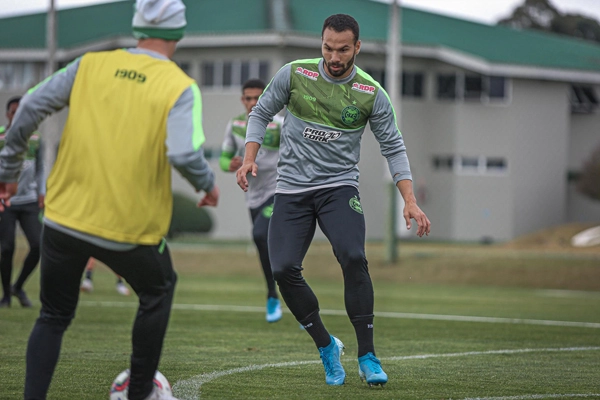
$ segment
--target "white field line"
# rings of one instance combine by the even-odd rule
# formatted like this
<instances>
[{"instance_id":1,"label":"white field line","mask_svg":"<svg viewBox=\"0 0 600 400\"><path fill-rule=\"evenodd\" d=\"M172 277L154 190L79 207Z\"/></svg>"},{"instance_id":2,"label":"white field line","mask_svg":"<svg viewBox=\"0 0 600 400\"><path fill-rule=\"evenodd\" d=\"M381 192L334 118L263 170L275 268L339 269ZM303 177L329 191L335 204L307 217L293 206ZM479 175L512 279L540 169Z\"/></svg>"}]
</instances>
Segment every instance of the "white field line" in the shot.
<instances>
[{"instance_id":1,"label":"white field line","mask_svg":"<svg viewBox=\"0 0 600 400\"><path fill-rule=\"evenodd\" d=\"M537 291L537 295L543 297L569 298L585 298L600 299L600 291L586 291L572 290L550 289L542 289Z\"/></svg>"},{"instance_id":2,"label":"white field line","mask_svg":"<svg viewBox=\"0 0 600 400\"><path fill-rule=\"evenodd\" d=\"M219 378L235 374L261 370L267 368L276 368L287 367L311 364L321 364L320 360L304 361L288 362L272 364L252 365L223 371L219 371L198 375L188 379L177 382L173 387L174 394L181 400L198 400L200 397L200 390L202 385ZM389 361L394 361L448 357L466 357L482 355L494 355L517 354L539 352L562 352L585 351L593 351L600 350L600 347L571 347L567 348L514 349L456 353L427 354L421 355L384 357L380 360ZM592 394L570 395L531 395L520 397L478 398L464 400L496 400L541 399L554 396L558 397L562 396L575 397L593 397L598 395ZM341 360L345 363L350 362L350 360ZM531 396L543 396L541 397L529 397ZM352 363L356 362L353 358Z\"/></svg>"},{"instance_id":3,"label":"white field line","mask_svg":"<svg viewBox=\"0 0 600 400\"><path fill-rule=\"evenodd\" d=\"M537 394L533 395L514 396L500 397L488 397L466 398L462 400L523 400L538 399L561 398L600 398L600 394Z\"/></svg>"},{"instance_id":4,"label":"white field line","mask_svg":"<svg viewBox=\"0 0 600 400\"><path fill-rule=\"evenodd\" d=\"M534 325L588 328L600 329L600 323L586 322L542 320L532 319L508 318L468 316L413 313L381 312L376 312L375 316L381 318L411 319L452 321L465 322L496 323ZM178 310L211 311L228 312L250 312L265 313L264 307L250 306L222 305L182 304L173 304L172 308ZM124 308L128 308L137 307L137 303L133 302L86 301L79 301L80 304L86 306ZM325 310L320 310L320 314L325 315L330 315L347 316L344 310ZM285 308L284 311L289 312Z\"/></svg>"}]
</instances>

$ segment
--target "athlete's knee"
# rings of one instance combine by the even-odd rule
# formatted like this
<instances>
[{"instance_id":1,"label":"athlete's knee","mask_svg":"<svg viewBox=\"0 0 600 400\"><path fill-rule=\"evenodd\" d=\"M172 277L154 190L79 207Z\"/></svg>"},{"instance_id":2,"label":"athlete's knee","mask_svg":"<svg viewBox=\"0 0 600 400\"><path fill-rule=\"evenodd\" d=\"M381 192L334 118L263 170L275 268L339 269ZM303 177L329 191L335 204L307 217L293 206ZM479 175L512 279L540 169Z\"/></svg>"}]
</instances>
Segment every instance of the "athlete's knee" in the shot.
<instances>
[{"instance_id":1,"label":"athlete's knee","mask_svg":"<svg viewBox=\"0 0 600 400\"><path fill-rule=\"evenodd\" d=\"M41 236L35 236L35 237L30 239L29 242L30 251L35 251L39 253L40 250L41 240L40 241Z\"/></svg>"},{"instance_id":2,"label":"athlete's knee","mask_svg":"<svg viewBox=\"0 0 600 400\"><path fill-rule=\"evenodd\" d=\"M12 243L9 242L5 243L3 242L0 249L0 258L12 259L15 251L15 246L14 242Z\"/></svg>"},{"instance_id":3,"label":"athlete's knee","mask_svg":"<svg viewBox=\"0 0 600 400\"><path fill-rule=\"evenodd\" d=\"M72 321L74 317L74 313L68 314L58 314L42 310L39 315L38 322L39 323L51 326L57 331L61 331L64 332L68 328Z\"/></svg>"},{"instance_id":4,"label":"athlete's knee","mask_svg":"<svg viewBox=\"0 0 600 400\"><path fill-rule=\"evenodd\" d=\"M253 229L253 239L257 247L266 247L268 244L268 232L264 230L259 229L255 229L254 231Z\"/></svg>"},{"instance_id":5,"label":"athlete's knee","mask_svg":"<svg viewBox=\"0 0 600 400\"><path fill-rule=\"evenodd\" d=\"M296 281L302 281L303 279L301 272L302 268L296 264L290 262L277 265L272 264L272 268L273 276L276 282L281 283L283 282L292 283Z\"/></svg>"},{"instance_id":6,"label":"athlete's knee","mask_svg":"<svg viewBox=\"0 0 600 400\"><path fill-rule=\"evenodd\" d=\"M360 267L362 266L366 266L367 262L366 261L366 257L365 253L363 249L349 248L345 248L339 255L339 260L343 267L350 266L356 266Z\"/></svg>"}]
</instances>

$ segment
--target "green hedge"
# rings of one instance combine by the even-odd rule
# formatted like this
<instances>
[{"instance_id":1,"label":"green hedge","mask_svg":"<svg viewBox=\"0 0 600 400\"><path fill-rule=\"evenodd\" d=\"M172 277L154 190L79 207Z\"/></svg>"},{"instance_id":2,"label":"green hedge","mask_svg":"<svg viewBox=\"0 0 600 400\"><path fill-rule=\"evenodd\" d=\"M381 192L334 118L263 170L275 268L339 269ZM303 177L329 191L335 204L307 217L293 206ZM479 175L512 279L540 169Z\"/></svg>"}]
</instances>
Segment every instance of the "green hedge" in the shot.
<instances>
[{"instance_id":1,"label":"green hedge","mask_svg":"<svg viewBox=\"0 0 600 400\"><path fill-rule=\"evenodd\" d=\"M173 211L171 223L168 233L168 237L172 238L177 235L185 233L207 233L211 231L213 226L212 216L203 208L196 207L197 201L179 193L174 193L173 198Z\"/></svg>"}]
</instances>

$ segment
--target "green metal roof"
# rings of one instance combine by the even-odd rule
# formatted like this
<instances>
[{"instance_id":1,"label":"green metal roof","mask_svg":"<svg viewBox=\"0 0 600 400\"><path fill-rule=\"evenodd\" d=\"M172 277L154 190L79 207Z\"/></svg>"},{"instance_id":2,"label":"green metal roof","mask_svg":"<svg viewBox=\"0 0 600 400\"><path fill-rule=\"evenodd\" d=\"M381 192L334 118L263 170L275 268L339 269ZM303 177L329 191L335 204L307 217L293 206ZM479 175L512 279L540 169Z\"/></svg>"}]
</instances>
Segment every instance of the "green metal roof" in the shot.
<instances>
[{"instance_id":1,"label":"green metal roof","mask_svg":"<svg viewBox=\"0 0 600 400\"><path fill-rule=\"evenodd\" d=\"M521 31L502 26L492 26L458 19L403 7L402 16L402 43L409 45L451 49L498 64L507 64L600 72L600 45L577 39L534 31ZM187 0L187 35L214 35L240 33L264 33L273 31L269 18L269 0ZM292 32L320 37L323 19L334 13L349 13L357 19L361 27L361 38L367 40L386 41L389 5L369 0L288 0ZM91 6L60 10L58 14L58 47L66 49L114 37L130 36L131 32L130 26L133 14L133 1L129 0ZM45 45L45 13L0 19L0 49L43 49Z\"/></svg>"}]
</instances>

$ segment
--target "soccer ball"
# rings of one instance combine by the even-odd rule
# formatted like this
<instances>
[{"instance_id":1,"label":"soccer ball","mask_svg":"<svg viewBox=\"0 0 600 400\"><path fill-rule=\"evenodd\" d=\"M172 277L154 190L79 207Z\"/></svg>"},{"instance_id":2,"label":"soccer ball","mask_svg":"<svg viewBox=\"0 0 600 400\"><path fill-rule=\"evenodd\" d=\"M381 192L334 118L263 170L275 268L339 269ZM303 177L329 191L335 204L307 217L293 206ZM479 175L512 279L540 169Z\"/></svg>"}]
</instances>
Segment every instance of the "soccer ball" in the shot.
<instances>
[{"instance_id":1,"label":"soccer ball","mask_svg":"<svg viewBox=\"0 0 600 400\"><path fill-rule=\"evenodd\" d=\"M130 370L127 369L123 371L116 377L111 386L109 400L128 400L128 391L130 374ZM157 370L154 376L153 382L154 386L158 388L159 392L166 393L172 396L172 389L170 384L164 375Z\"/></svg>"}]
</instances>

